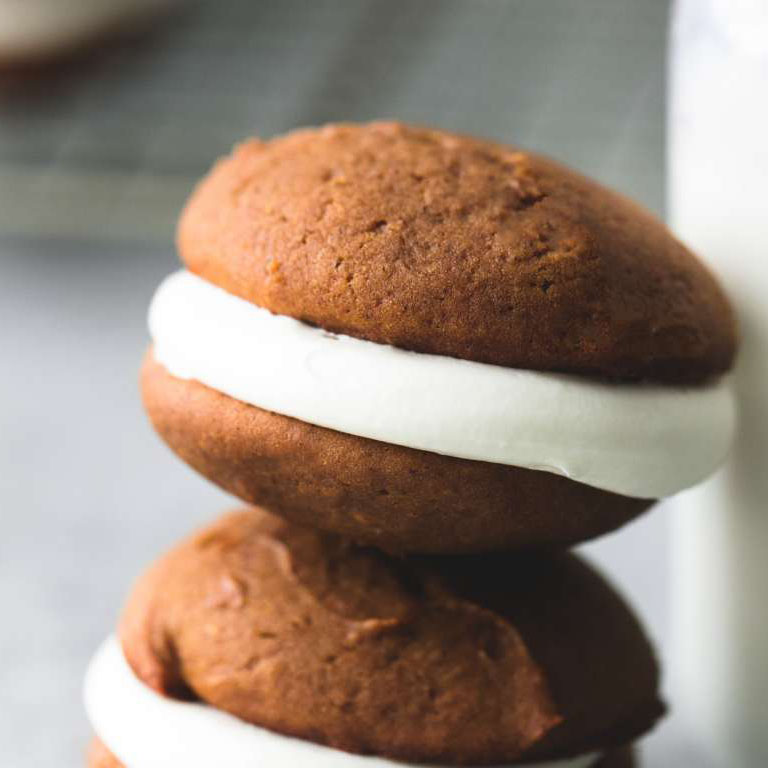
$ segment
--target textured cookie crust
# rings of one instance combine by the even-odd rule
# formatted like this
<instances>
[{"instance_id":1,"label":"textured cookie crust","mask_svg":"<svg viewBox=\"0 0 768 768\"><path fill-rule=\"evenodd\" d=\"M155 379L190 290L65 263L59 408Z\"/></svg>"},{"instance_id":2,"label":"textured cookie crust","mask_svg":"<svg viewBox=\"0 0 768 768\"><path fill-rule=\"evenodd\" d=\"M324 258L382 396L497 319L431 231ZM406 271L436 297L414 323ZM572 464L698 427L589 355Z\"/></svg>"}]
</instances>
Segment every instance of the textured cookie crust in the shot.
<instances>
[{"instance_id":1,"label":"textured cookie crust","mask_svg":"<svg viewBox=\"0 0 768 768\"><path fill-rule=\"evenodd\" d=\"M187 268L232 293L266 308L334 331L409 349L528 369L565 371L614 378L698 382L731 367L735 349L734 317L725 296L710 272L653 217L634 203L547 158L491 142L393 123L344 124L299 131L268 141L250 140L219 162L191 197L179 223L178 246Z\"/></svg>"},{"instance_id":2,"label":"textured cookie crust","mask_svg":"<svg viewBox=\"0 0 768 768\"><path fill-rule=\"evenodd\" d=\"M256 508L226 517L186 541L154 565L139 582L127 604L119 628L126 659L140 679L162 694L195 696L248 722L351 752L377 754L404 761L498 765L525 758L557 758L624 745L650 728L664 710L658 698L658 671L651 647L633 615L602 578L571 554L398 559L352 545L348 540L296 526Z\"/></svg>"},{"instance_id":3,"label":"textured cookie crust","mask_svg":"<svg viewBox=\"0 0 768 768\"><path fill-rule=\"evenodd\" d=\"M126 768L106 748L98 739L94 739L89 754L87 768ZM627 748L608 752L593 768L635 768L636 762L631 748ZM184 766L174 766L174 768L184 768Z\"/></svg>"},{"instance_id":4,"label":"textured cookie crust","mask_svg":"<svg viewBox=\"0 0 768 768\"><path fill-rule=\"evenodd\" d=\"M148 354L141 374L144 403L157 432L182 459L213 482L247 502L264 505L295 522L332 531L392 552L471 552L579 542L606 533L631 520L652 504L650 500L634 499L596 489L550 473L450 457L387 444L323 428L247 405L195 382L175 379Z\"/></svg>"}]
</instances>

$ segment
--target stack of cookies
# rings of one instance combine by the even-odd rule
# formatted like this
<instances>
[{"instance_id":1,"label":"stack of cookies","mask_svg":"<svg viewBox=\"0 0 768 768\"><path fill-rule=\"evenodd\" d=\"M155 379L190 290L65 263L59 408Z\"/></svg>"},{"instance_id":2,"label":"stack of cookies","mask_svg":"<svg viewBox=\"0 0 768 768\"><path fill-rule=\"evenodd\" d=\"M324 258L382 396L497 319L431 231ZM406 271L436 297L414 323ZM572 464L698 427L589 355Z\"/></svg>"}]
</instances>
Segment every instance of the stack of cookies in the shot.
<instances>
[{"instance_id":1,"label":"stack of cookies","mask_svg":"<svg viewBox=\"0 0 768 768\"><path fill-rule=\"evenodd\" d=\"M173 450L200 473L254 507L228 515L178 546L145 573L126 604L117 635L99 650L87 674L86 704L96 735L89 766L141 768L374 768L416 764L576 768L632 766L631 745L661 717L658 668L649 642L630 609L602 577L565 548L620 527L663 497L701 481L724 459L734 427L734 406L724 375L736 350L733 314L715 278L657 221L633 203L549 159L493 143L399 124L381 123L303 130L269 141L250 140L220 162L194 193L180 221L178 243L185 269L164 281L153 301L149 317L152 341L142 374L143 397L154 427Z\"/></svg>"}]
</instances>

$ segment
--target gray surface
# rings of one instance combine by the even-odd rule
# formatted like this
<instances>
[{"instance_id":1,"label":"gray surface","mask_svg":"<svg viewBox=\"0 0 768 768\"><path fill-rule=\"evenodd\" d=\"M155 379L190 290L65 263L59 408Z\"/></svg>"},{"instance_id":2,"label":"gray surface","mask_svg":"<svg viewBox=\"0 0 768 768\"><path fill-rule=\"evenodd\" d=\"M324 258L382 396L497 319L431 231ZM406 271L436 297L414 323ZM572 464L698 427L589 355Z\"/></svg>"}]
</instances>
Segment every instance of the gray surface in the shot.
<instances>
[{"instance_id":1,"label":"gray surface","mask_svg":"<svg viewBox=\"0 0 768 768\"><path fill-rule=\"evenodd\" d=\"M292 127L329 120L389 116L512 140L559 154L601 178L617 183L658 209L660 202L659 160L662 137L661 120L665 1L535 0L340 0L265 2L226 0L194 4L189 12L174 15L150 35L132 37L103 54L63 68L58 75L0 89L0 230L7 233L168 239L178 208L190 185L218 154L252 132L268 135Z\"/></svg>"},{"instance_id":2,"label":"gray surface","mask_svg":"<svg viewBox=\"0 0 768 768\"><path fill-rule=\"evenodd\" d=\"M123 597L140 568L182 535L233 503L171 456L147 427L136 392L137 368L146 339L144 321L148 300L159 279L175 266L170 227L191 180L234 141L252 132L268 134L301 124L388 115L509 139L559 156L661 211L662 204L663 94L665 3L608 0L359 2L232 2L197 6L147 40L117 47L112 55L21 91L17 86L0 105L0 354L5 370L0 379L0 603L3 607L0 641L0 766L79 766L89 733L80 704L80 679L90 653L113 624ZM588 548L637 606L663 650L667 643L667 533L663 509ZM647 766L702 766L671 721L647 740Z\"/></svg>"}]
</instances>

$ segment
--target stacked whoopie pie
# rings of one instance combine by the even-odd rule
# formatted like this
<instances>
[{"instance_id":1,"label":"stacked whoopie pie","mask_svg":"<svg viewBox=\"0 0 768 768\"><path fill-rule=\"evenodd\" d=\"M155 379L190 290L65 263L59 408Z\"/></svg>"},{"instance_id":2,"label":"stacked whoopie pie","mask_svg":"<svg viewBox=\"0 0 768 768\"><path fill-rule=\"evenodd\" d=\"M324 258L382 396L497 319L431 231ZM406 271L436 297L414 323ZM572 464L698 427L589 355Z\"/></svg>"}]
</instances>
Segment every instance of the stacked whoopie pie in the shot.
<instances>
[{"instance_id":1,"label":"stacked whoopie pie","mask_svg":"<svg viewBox=\"0 0 768 768\"><path fill-rule=\"evenodd\" d=\"M249 140L220 162L195 191L180 221L179 248L187 269L165 280L149 312L153 343L141 374L145 404L159 435L193 468L255 507L225 517L178 546L143 575L124 609L118 635L99 650L86 679L86 704L97 736L89 766L221 768L375 768L392 764L594 766L631 766L631 744L661 717L658 670L650 644L629 608L597 573L563 548L624 525L659 498L702 480L724 458L734 427L733 401L723 375L733 363L736 336L731 308L713 276L646 211L549 159L486 141L388 122L299 131L270 141Z\"/></svg>"}]
</instances>

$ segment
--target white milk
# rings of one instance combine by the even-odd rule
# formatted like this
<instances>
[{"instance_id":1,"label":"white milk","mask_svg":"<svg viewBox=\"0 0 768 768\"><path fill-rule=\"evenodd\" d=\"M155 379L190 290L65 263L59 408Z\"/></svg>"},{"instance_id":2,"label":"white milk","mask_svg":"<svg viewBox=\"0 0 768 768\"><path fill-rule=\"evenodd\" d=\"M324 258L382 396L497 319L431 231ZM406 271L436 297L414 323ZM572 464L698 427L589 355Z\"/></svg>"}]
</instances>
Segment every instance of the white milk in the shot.
<instances>
[{"instance_id":1,"label":"white milk","mask_svg":"<svg viewBox=\"0 0 768 768\"><path fill-rule=\"evenodd\" d=\"M670 671L673 687L673 704L695 738L719 766L731 768L763 768L768 765L768 0L678 0L673 16L669 100L669 212L672 229L712 266L724 281L740 313L742 344L735 380L740 402L740 432L729 463L714 479L673 501L673 616L676 641Z\"/></svg>"}]
</instances>

